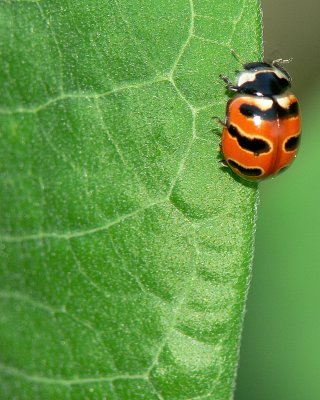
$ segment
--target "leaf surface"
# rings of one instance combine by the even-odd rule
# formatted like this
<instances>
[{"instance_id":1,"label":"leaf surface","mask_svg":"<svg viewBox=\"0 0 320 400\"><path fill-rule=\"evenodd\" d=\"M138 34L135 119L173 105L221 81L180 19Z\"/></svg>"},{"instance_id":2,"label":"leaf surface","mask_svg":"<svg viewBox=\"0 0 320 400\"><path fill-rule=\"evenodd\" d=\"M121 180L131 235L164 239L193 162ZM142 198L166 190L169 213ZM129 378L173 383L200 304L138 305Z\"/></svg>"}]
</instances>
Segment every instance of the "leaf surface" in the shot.
<instances>
[{"instance_id":1,"label":"leaf surface","mask_svg":"<svg viewBox=\"0 0 320 400\"><path fill-rule=\"evenodd\" d=\"M245 184L219 166L218 137L211 129L220 130L211 120L212 114L223 118L227 96L219 73L233 77L240 65L231 54L232 47L246 60L255 60L261 56L261 27L260 10L257 1L134 1L3 1L0 7L1 54L3 62L1 68L1 212L0 345L0 399L38 400L43 399L160 399L229 399L233 390L244 304L250 275L256 196L256 185Z\"/></svg>"}]
</instances>

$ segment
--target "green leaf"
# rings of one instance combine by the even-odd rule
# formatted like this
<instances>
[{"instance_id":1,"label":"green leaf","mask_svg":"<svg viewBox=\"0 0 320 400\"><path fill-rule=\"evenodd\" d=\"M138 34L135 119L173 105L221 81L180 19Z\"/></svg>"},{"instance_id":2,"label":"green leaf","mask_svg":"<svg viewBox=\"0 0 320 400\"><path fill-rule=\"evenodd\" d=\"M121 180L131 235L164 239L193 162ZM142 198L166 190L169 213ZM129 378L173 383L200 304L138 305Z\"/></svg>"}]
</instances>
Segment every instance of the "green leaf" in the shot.
<instances>
[{"instance_id":1,"label":"green leaf","mask_svg":"<svg viewBox=\"0 0 320 400\"><path fill-rule=\"evenodd\" d=\"M256 185L244 183L219 166L217 127L211 119L212 114L223 118L227 96L219 73L233 77L240 64L231 54L232 47L247 61L261 57L261 22L259 4L255 0L235 1L119 1L8 1L0 5L1 64L1 232L0 399L38 400L81 399L229 399L232 393L245 300L250 274L256 198Z\"/></svg>"}]
</instances>

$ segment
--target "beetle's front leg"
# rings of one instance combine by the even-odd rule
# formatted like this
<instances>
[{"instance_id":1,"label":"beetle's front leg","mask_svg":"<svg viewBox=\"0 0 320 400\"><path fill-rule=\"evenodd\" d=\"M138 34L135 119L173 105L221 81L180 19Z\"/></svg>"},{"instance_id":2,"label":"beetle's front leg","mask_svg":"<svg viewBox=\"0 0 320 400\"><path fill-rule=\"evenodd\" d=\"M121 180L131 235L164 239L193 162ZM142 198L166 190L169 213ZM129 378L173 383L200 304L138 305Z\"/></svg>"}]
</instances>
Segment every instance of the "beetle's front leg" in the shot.
<instances>
[{"instance_id":1,"label":"beetle's front leg","mask_svg":"<svg viewBox=\"0 0 320 400\"><path fill-rule=\"evenodd\" d=\"M233 84L229 78L221 74L219 76L226 84L227 89L231 91L237 92L239 89L239 87Z\"/></svg>"}]
</instances>

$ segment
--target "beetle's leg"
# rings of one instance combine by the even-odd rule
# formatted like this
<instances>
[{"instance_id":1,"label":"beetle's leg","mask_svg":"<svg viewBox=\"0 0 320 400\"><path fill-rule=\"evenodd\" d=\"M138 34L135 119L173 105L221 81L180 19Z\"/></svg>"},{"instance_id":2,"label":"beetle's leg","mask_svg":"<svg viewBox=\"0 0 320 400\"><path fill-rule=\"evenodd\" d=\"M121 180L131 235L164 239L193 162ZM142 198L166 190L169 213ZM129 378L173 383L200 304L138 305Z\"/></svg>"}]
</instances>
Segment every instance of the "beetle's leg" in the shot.
<instances>
[{"instance_id":1,"label":"beetle's leg","mask_svg":"<svg viewBox=\"0 0 320 400\"><path fill-rule=\"evenodd\" d=\"M222 167L229 167L225 159L221 159L220 161L219 159L219 163L220 163Z\"/></svg>"},{"instance_id":2,"label":"beetle's leg","mask_svg":"<svg viewBox=\"0 0 320 400\"><path fill-rule=\"evenodd\" d=\"M225 128L227 127L226 123L217 116L213 116L212 119L218 122L221 126Z\"/></svg>"},{"instance_id":3,"label":"beetle's leg","mask_svg":"<svg viewBox=\"0 0 320 400\"><path fill-rule=\"evenodd\" d=\"M229 78L225 76L220 74L219 76L226 84L228 90L236 92L239 90L239 87L233 84Z\"/></svg>"},{"instance_id":4,"label":"beetle's leg","mask_svg":"<svg viewBox=\"0 0 320 400\"><path fill-rule=\"evenodd\" d=\"M224 158L220 158L222 159L219 159L219 163L220 163L222 167L228 167L228 165L225 159ZM221 140L220 140L217 150L220 154L220 156L224 157L223 156L222 148L222 144Z\"/></svg>"}]
</instances>

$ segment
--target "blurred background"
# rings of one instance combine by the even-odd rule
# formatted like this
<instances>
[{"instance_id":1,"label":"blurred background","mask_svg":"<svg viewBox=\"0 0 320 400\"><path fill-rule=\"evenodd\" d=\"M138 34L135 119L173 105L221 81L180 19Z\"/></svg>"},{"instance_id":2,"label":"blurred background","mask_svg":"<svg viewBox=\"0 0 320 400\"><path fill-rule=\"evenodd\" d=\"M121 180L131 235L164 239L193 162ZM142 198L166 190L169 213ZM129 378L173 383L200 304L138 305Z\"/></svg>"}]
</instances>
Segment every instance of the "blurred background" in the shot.
<instances>
[{"instance_id":1,"label":"blurred background","mask_svg":"<svg viewBox=\"0 0 320 400\"><path fill-rule=\"evenodd\" d=\"M280 0L276 2L266 0L262 2L264 17L265 59L270 60L278 58L293 58L292 63L286 66L293 79L293 89L299 100L303 118L303 138L298 157L294 163L283 175L259 184L260 194L253 275L248 301L243 334L235 400L310 400L320 399L320 185L320 28L319 19L320 3L313 0Z\"/></svg>"}]
</instances>

